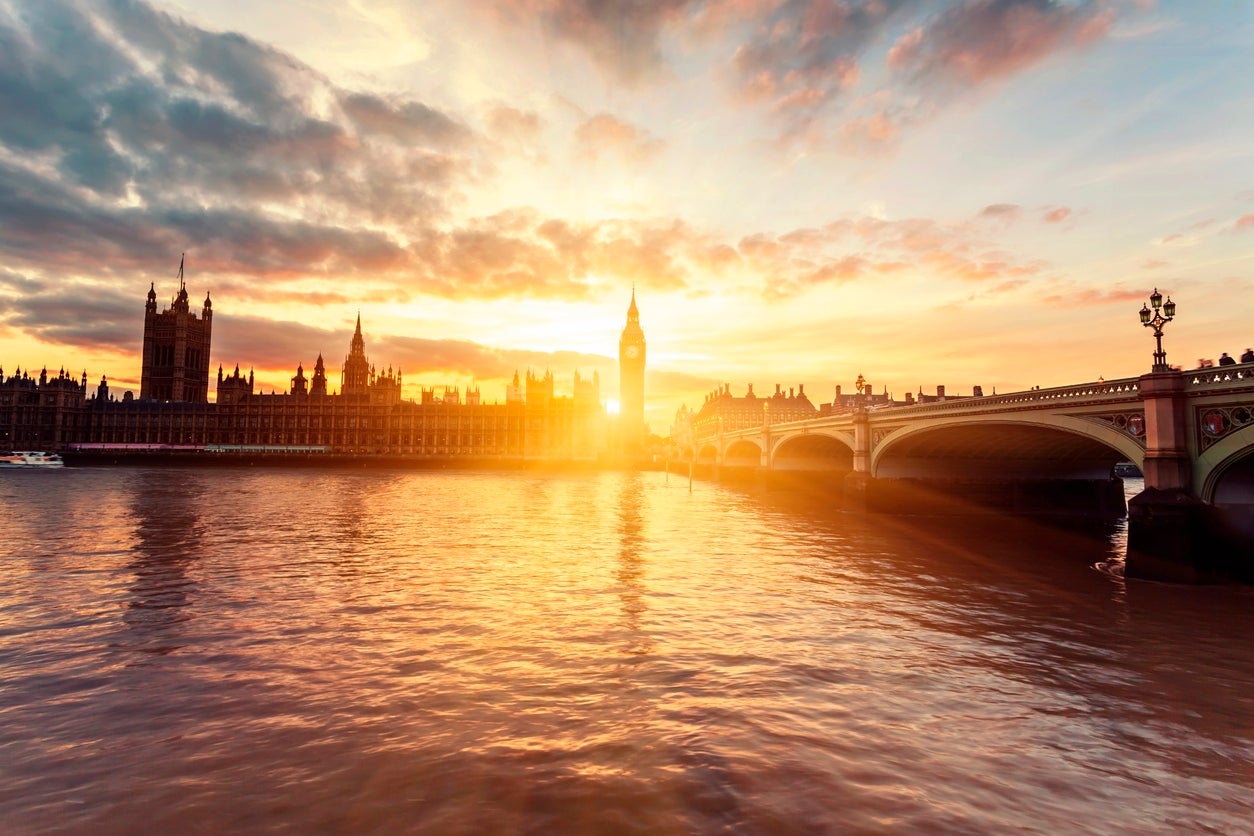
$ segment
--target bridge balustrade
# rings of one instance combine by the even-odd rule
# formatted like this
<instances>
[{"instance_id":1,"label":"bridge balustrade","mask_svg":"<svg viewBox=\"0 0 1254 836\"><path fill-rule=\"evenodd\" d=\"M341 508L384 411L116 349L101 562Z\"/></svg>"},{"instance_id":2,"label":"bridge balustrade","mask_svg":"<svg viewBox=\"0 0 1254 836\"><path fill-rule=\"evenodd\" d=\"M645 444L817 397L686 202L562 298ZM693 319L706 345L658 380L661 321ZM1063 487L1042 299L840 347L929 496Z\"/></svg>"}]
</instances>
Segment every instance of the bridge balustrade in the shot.
<instances>
[{"instance_id":1,"label":"bridge balustrade","mask_svg":"<svg viewBox=\"0 0 1254 836\"><path fill-rule=\"evenodd\" d=\"M1254 365L1247 365L1243 368L1234 366L1220 367L1212 369L1205 369L1187 373L1185 377L1187 389L1221 389L1226 388L1234 383L1254 380Z\"/></svg>"}]
</instances>

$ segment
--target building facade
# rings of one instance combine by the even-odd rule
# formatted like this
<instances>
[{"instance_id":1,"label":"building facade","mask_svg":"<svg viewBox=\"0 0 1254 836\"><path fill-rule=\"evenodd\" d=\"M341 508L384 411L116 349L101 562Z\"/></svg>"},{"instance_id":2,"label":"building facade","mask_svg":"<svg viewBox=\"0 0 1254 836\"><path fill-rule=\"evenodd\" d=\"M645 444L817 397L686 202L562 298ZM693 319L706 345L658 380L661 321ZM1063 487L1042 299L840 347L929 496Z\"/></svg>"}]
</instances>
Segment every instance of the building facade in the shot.
<instances>
[{"instance_id":1,"label":"building facade","mask_svg":"<svg viewBox=\"0 0 1254 836\"><path fill-rule=\"evenodd\" d=\"M208 401L209 368L212 325L212 304L207 293L200 318L191 311L183 273L184 264L181 259L179 271L179 291L168 308L158 314L155 284L150 285L145 311L140 399L176 402L204 403Z\"/></svg>"},{"instance_id":2,"label":"building facade","mask_svg":"<svg viewBox=\"0 0 1254 836\"><path fill-rule=\"evenodd\" d=\"M342 391L328 395L325 365L319 354L311 380L306 380L303 365L297 365L290 391L280 394L258 394L252 372L218 370L216 403L190 398L191 386L176 392L171 378L154 373L150 396L115 398L104 378L89 396L85 372L80 381L62 373L50 378L45 370L37 379L19 371L6 379L0 369L0 448L63 451L255 450L265 452L310 452L397 457L502 460L596 461L606 453L608 434L598 375L588 379L575 374L573 396L555 396L553 375L527 372L525 389L516 375L503 403L484 404L476 387L470 390L422 388L420 402L401 398L401 371L376 372L367 359L359 315L343 368ZM155 293L150 289L145 321L145 350L155 307ZM170 344L162 329L154 329L153 347ZM182 286L174 311L187 292ZM169 355L157 353L163 363Z\"/></svg>"}]
</instances>

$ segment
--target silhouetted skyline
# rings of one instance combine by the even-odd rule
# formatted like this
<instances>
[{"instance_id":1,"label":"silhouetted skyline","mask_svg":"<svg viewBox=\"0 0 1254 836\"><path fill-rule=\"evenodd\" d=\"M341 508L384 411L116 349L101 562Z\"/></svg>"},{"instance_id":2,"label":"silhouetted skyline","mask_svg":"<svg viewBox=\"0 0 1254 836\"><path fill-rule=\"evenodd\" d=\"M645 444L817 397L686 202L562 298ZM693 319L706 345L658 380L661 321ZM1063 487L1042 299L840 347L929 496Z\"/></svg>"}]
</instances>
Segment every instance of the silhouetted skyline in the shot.
<instances>
[{"instance_id":1,"label":"silhouetted skyline","mask_svg":"<svg viewBox=\"0 0 1254 836\"><path fill-rule=\"evenodd\" d=\"M979 0L929 4L774 0L630 4L473 2L264 4L163 2L110 5L51 0L0 5L0 363L7 368L64 367L138 388L136 311L151 281L163 303L176 292L178 254L186 252L189 291L212 294L220 312L210 365L256 364L259 389L284 388L296 364L339 349L359 312L372 324L374 350L406 369L406 386L457 385L499 390L519 367L596 370L614 392L622 300L635 284L650 336L646 421L661 429L682 402L694 407L712 386L803 382L822 398L860 374L896 393L943 384L964 393L977 384L1009 391L1145 371L1151 349L1135 315L1148 290L1159 286L1181 305L1167 348L1176 363L1241 352L1254 338L1231 305L1250 278L1254 193L1248 166L1254 20L1249 4Z\"/></svg>"}]
</instances>

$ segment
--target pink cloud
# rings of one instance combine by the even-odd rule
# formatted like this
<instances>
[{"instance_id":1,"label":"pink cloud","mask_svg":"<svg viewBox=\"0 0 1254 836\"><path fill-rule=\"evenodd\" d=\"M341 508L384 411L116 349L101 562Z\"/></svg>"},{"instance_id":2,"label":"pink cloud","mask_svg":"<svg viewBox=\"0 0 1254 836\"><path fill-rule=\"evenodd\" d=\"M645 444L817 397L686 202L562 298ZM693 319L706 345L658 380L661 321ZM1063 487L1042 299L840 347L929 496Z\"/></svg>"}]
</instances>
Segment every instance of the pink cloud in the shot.
<instances>
[{"instance_id":1,"label":"pink cloud","mask_svg":"<svg viewBox=\"0 0 1254 836\"><path fill-rule=\"evenodd\" d=\"M901 131L900 126L883 113L877 113L867 117L848 120L837 131L837 140L843 151L860 156L873 156L880 155L892 150L900 139Z\"/></svg>"},{"instance_id":2,"label":"pink cloud","mask_svg":"<svg viewBox=\"0 0 1254 836\"><path fill-rule=\"evenodd\" d=\"M1254 214L1246 214L1237 219L1234 225L1234 231L1241 231L1249 229L1254 229Z\"/></svg>"},{"instance_id":3,"label":"pink cloud","mask_svg":"<svg viewBox=\"0 0 1254 836\"><path fill-rule=\"evenodd\" d=\"M607 113L601 113L586 120L575 129L574 137L577 153L587 159L596 159L608 153L615 154L630 162L639 163L647 161L661 152L665 144L651 134Z\"/></svg>"},{"instance_id":4,"label":"pink cloud","mask_svg":"<svg viewBox=\"0 0 1254 836\"><path fill-rule=\"evenodd\" d=\"M1072 213L1070 209L1066 207L1057 207L1046 211L1043 217L1044 221L1048 223L1060 223L1069 217Z\"/></svg>"},{"instance_id":5,"label":"pink cloud","mask_svg":"<svg viewBox=\"0 0 1254 836\"><path fill-rule=\"evenodd\" d=\"M1113 12L1090 5L1074 5L1033 0L971 0L942 13L924 25L901 36L889 50L887 62L889 67L923 82L938 80L969 86L975 86L1015 74L1063 50L1078 48L1106 36L1113 22Z\"/></svg>"}]
</instances>

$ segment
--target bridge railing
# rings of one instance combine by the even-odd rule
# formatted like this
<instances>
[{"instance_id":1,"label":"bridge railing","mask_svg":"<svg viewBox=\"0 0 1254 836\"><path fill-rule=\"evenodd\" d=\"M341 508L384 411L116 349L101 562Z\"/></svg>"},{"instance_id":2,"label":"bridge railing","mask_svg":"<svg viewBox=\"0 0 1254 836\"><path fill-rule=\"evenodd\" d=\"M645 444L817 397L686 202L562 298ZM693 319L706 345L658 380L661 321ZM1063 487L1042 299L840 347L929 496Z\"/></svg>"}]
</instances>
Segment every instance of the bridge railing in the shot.
<instances>
[{"instance_id":1,"label":"bridge railing","mask_svg":"<svg viewBox=\"0 0 1254 836\"><path fill-rule=\"evenodd\" d=\"M1016 408L1070 404L1109 403L1127 402L1138 398L1139 378L1126 377L1121 379L1056 387L1049 389L1030 389L1024 392L1009 392L1003 395L983 395L976 397L957 397L953 399L922 404L885 406L870 410L872 417L889 415L914 418L918 416L954 413L993 412L1009 407ZM805 425L829 427L852 426L853 416L850 411L770 425L772 430L783 430ZM756 428L724 431L724 435L738 437L759 433L762 429ZM1254 374L1254 367L1247 374ZM709 434L701 438L713 438Z\"/></svg>"},{"instance_id":2,"label":"bridge railing","mask_svg":"<svg viewBox=\"0 0 1254 836\"><path fill-rule=\"evenodd\" d=\"M1184 373L1187 388L1191 390L1222 389L1231 388L1234 384L1248 386L1254 385L1254 363L1214 367L1193 370Z\"/></svg>"},{"instance_id":3,"label":"bridge railing","mask_svg":"<svg viewBox=\"0 0 1254 836\"><path fill-rule=\"evenodd\" d=\"M886 415L911 417L940 414L989 412L1007 408L1046 407L1054 405L1116 403L1139 399L1139 377L1132 377L1113 380L976 397L963 397L923 404L886 406L871 410L872 417ZM1222 390L1237 386L1254 388L1254 363L1183 371L1186 388L1191 391ZM804 425L830 427L852 426L852 413L845 412L798 421L773 423L772 430L783 430ZM758 434L760 427L724 431L727 436L740 436ZM713 438L713 434L706 434L703 439Z\"/></svg>"},{"instance_id":4,"label":"bridge railing","mask_svg":"<svg viewBox=\"0 0 1254 836\"><path fill-rule=\"evenodd\" d=\"M985 395L978 397L967 397L930 403L891 407L893 414L928 415L940 412L958 412L983 411L1009 406L1020 406L1037 404L1046 405L1061 401L1065 403L1106 403L1112 401L1126 401L1137 397L1140 388L1138 378L1126 377L1115 380L1107 380L1091 383L1080 383L1073 386L1057 386L1051 389L1029 389L1024 392L1009 392L1003 395Z\"/></svg>"}]
</instances>

